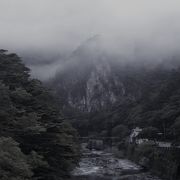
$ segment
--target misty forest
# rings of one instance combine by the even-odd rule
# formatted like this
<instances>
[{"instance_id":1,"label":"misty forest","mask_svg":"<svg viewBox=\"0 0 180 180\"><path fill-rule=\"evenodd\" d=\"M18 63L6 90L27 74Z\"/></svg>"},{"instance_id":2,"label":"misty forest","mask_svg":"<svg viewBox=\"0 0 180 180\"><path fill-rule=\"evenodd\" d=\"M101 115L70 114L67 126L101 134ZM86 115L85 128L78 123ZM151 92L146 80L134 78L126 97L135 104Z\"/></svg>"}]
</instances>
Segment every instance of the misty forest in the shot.
<instances>
[{"instance_id":1,"label":"misty forest","mask_svg":"<svg viewBox=\"0 0 180 180\"><path fill-rule=\"evenodd\" d=\"M0 32L0 180L180 180L180 33L180 2L176 0L145 1L140 0L136 2L117 0L112 1L102 0L95 1L81 0L74 2L62 0L40 0L36 2L24 0L0 0L0 21L1 25Z\"/></svg>"}]
</instances>

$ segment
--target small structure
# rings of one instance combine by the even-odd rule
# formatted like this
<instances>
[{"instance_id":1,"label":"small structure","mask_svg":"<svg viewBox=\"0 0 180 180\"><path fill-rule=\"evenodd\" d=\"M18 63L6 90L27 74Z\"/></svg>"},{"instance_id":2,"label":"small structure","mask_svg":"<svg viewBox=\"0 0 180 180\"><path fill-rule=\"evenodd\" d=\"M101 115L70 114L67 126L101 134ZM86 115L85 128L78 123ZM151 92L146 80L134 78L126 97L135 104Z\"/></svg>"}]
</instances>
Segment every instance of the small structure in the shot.
<instances>
[{"instance_id":1,"label":"small structure","mask_svg":"<svg viewBox=\"0 0 180 180\"><path fill-rule=\"evenodd\" d=\"M136 143L137 137L142 130L141 128L137 127L134 129L133 129L131 134L130 135L129 142L132 143Z\"/></svg>"},{"instance_id":2,"label":"small structure","mask_svg":"<svg viewBox=\"0 0 180 180\"><path fill-rule=\"evenodd\" d=\"M136 144L139 144L137 145L148 142L150 141L147 139L138 139L138 138L135 140Z\"/></svg>"}]
</instances>

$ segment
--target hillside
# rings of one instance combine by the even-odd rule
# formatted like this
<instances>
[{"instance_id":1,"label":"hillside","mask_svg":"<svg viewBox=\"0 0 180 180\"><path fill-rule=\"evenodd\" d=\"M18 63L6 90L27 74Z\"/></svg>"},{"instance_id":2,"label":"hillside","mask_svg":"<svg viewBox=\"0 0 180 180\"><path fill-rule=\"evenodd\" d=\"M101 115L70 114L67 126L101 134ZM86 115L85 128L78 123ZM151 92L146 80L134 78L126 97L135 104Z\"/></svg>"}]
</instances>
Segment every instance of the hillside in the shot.
<instances>
[{"instance_id":1,"label":"hillside","mask_svg":"<svg viewBox=\"0 0 180 180\"><path fill-rule=\"evenodd\" d=\"M68 123L63 121L63 117L55 99L51 93L44 87L40 81L30 78L30 70L22 63L20 58L15 54L11 54L4 50L0 50L0 160L0 179L5 180L44 179L51 180L60 179L64 179L69 176L69 174L73 167L77 164L79 157L79 149L76 132Z\"/></svg>"},{"instance_id":2,"label":"hillside","mask_svg":"<svg viewBox=\"0 0 180 180\"><path fill-rule=\"evenodd\" d=\"M128 59L121 57L112 56L103 51L99 51L96 39L90 39L75 50L71 55L69 59L50 83L60 101L63 102L62 107L67 117L71 117L71 120L75 127L79 129L81 135L86 136L89 134L96 134L106 136L119 136L117 133L124 130L123 136L127 135L131 129L137 126L144 128L151 127L156 129L159 133L163 134L163 139L171 139L172 141L179 138L179 117L180 113L179 108L180 93L179 76L179 56L177 56L159 61L143 61L140 59L134 63Z\"/></svg>"}]
</instances>

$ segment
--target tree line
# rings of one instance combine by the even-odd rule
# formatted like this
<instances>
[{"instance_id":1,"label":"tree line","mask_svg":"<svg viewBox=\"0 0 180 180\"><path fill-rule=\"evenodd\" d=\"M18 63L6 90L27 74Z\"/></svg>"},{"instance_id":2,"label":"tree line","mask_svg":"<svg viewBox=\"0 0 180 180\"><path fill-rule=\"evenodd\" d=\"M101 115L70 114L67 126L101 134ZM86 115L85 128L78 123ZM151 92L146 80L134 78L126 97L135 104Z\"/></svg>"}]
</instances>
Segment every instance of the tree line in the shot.
<instances>
[{"instance_id":1,"label":"tree line","mask_svg":"<svg viewBox=\"0 0 180 180\"><path fill-rule=\"evenodd\" d=\"M74 128L64 120L63 122L63 117L57 102L52 94L42 84L39 80L33 79L30 76L30 71L22 62L20 57L15 54L9 53L5 50L1 49L0 52L0 179L5 180L26 180L30 179L37 180L49 180L64 179L68 177L70 172L78 162L80 153L79 154L78 135Z\"/></svg>"}]
</instances>

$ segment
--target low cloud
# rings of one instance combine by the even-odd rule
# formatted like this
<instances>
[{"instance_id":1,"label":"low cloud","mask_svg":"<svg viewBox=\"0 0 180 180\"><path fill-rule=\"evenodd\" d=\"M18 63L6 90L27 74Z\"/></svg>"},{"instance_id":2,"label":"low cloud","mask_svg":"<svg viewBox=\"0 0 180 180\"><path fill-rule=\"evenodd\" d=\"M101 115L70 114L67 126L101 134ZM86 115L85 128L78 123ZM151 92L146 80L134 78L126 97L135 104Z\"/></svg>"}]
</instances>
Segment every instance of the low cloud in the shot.
<instances>
[{"instance_id":1,"label":"low cloud","mask_svg":"<svg viewBox=\"0 0 180 180\"><path fill-rule=\"evenodd\" d=\"M61 54L61 59L64 54L68 55L81 44L89 38L98 34L101 38L101 48L109 53L122 55L132 59L136 56L146 59L161 59L179 53L180 47L180 25L179 21L180 17L180 0L138 0L134 1L130 0L78 0L74 1L70 0L12 0L1 0L0 5L0 47L16 52L21 55L33 53L47 55ZM55 64L53 58L48 58L53 61L52 68Z\"/></svg>"}]
</instances>

